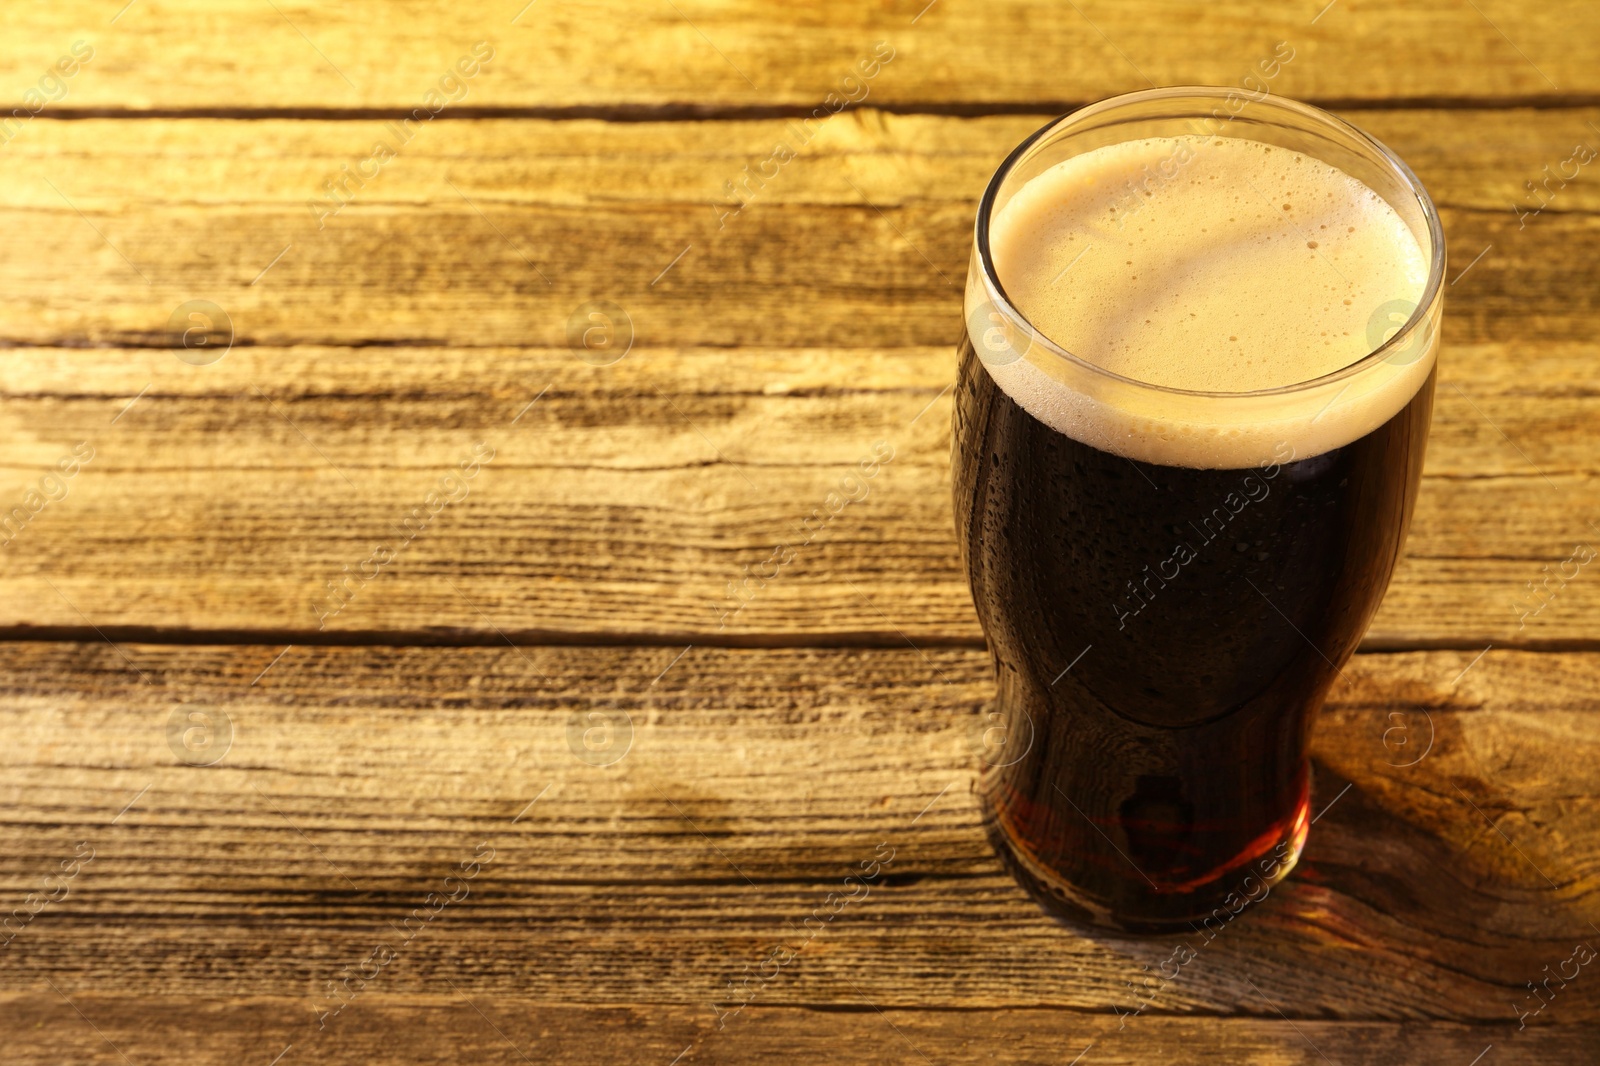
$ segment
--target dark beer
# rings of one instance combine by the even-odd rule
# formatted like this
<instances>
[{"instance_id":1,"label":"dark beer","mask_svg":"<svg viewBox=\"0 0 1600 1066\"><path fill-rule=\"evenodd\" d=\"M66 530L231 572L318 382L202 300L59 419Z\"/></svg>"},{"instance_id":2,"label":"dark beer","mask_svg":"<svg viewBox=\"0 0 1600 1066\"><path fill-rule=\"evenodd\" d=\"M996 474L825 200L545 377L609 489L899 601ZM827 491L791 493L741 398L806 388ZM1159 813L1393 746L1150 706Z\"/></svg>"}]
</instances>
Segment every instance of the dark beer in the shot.
<instances>
[{"instance_id":1,"label":"dark beer","mask_svg":"<svg viewBox=\"0 0 1600 1066\"><path fill-rule=\"evenodd\" d=\"M1309 821L1307 755L1311 719L1381 600L1410 520L1432 405L1432 377L1404 408L1375 431L1330 453L1297 459L1286 441L1280 462L1234 470L1199 470L1137 462L1083 444L1042 424L998 388L968 341L963 343L955 405L953 477L958 527L970 582L996 665L1001 701L1014 715L985 782L1024 877L1046 869L1066 878L1082 898L1055 898L1061 910L1087 920L1095 906L1137 925L1194 919L1287 840L1297 854Z\"/></svg>"},{"instance_id":2,"label":"dark beer","mask_svg":"<svg viewBox=\"0 0 1600 1066\"><path fill-rule=\"evenodd\" d=\"M1434 388L1432 331L1413 335L1382 366L1316 387L1334 399L1319 413L1292 386L1368 354L1366 335L1341 342L1353 353L1290 354L1269 367L1236 368L1226 342L1243 328L1223 321L1210 362L1163 339L1161 314L1186 315L1182 286L1149 293L1111 273L1125 263L1102 260L1079 307L1015 265L994 270L983 239L1064 240L1030 215L1025 226L981 228L977 271L993 271L994 303L981 293L960 350L953 437L953 481L958 540L997 672L996 712L1004 740L988 752L981 786L989 832L1013 872L1046 907L1061 916L1137 930L1183 927L1240 898L1255 899L1293 867L1311 822L1308 750L1312 721L1379 605L1402 547L1419 483ZM1072 352L1140 332L1123 322L1106 329L1104 306L1143 300L1144 349L1120 353L1122 380L1088 384L1095 368L1040 347L1060 338L1017 343L1034 326L1002 299L1018 296L1017 307L1051 301L1037 317L1074 336ZM1216 400L1220 425L1188 424L1217 391L1128 380L1127 365L1162 374L1162 344L1177 375L1245 380L1240 395ZM1314 311L1293 306L1294 289L1312 284L1280 265L1273 270L1291 299L1265 316L1309 315L1321 326L1355 314L1330 298ZM1088 247L1106 247L1117 234L1072 223L1061 229ZM1082 166L1058 197L1086 195L1097 176ZM1334 216L1320 195L1302 210L1312 226ZM1348 268L1368 244L1348 247L1327 266ZM1224 152L1212 167L1190 167L1197 179L1234 165ZM1148 227L1163 224L1153 196L1139 218ZM1152 266L1118 246L1130 274ZM1304 278L1323 286L1324 266L1307 262ZM1285 240L1303 244L1304 231L1285 222ZM1298 176L1312 160L1302 156L1283 169ZM998 341L983 332L1009 315ZM1289 376L1263 388L1260 374Z\"/></svg>"}]
</instances>

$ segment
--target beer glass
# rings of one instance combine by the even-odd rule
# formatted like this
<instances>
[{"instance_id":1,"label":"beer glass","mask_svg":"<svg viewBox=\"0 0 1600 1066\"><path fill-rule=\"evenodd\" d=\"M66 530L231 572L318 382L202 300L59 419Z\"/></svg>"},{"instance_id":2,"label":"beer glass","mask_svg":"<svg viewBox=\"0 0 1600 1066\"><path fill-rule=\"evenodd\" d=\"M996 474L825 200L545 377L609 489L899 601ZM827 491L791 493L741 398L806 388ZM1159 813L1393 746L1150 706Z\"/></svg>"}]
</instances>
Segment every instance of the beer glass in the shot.
<instances>
[{"instance_id":1,"label":"beer glass","mask_svg":"<svg viewBox=\"0 0 1600 1066\"><path fill-rule=\"evenodd\" d=\"M1437 212L1415 176L1391 151L1353 126L1307 104L1220 88L1178 87L1137 92L1092 104L1048 124L1011 152L988 185L977 214L953 417L953 490L959 545L998 680L979 787L986 825L996 849L1023 886L1054 916L1133 931L1165 931L1238 915L1294 867L1311 823L1308 745L1314 718L1377 609L1403 545L1418 488L1432 406L1445 248ZM1398 298L1361 309L1366 333L1348 366L1269 388L1180 389L1117 372L1045 335L1011 300L996 269L995 221L1018 192L1055 166L1105 147L1167 137L1188 147L1185 165L1141 166L1105 217L1149 229L1158 201L1212 170L1206 152L1276 149L1355 179L1387 204L1415 244L1419 299ZM1274 313L1292 325L1297 314L1323 313L1322 298L1283 278ZM1117 289L1076 292L1071 262L1058 283L1069 294L1116 304ZM1247 175L1229 192L1238 202L1267 192ZM1308 272L1321 252L1315 236L1305 242ZM1226 320L1195 325L1228 334Z\"/></svg>"}]
</instances>

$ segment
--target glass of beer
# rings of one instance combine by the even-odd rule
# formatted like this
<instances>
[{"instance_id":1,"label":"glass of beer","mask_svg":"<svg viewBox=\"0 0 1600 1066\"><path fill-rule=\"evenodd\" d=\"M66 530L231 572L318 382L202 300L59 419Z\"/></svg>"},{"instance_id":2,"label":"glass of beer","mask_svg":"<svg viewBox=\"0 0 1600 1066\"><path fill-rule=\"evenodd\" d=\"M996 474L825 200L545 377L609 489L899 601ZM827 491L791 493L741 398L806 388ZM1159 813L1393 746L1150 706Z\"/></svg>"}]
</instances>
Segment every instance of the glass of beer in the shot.
<instances>
[{"instance_id":1,"label":"glass of beer","mask_svg":"<svg viewBox=\"0 0 1600 1066\"><path fill-rule=\"evenodd\" d=\"M1420 479L1433 398L1445 250L1438 214L1413 172L1381 143L1328 113L1293 101L1218 88L1180 87L1137 92L1087 106L1047 125L1014 150L989 183L977 215L954 412L953 484L958 540L998 679L979 788L989 835L1018 880L1058 918L1155 933L1234 917L1288 875L1311 824L1308 743L1313 720L1377 609L1404 542Z\"/></svg>"}]
</instances>

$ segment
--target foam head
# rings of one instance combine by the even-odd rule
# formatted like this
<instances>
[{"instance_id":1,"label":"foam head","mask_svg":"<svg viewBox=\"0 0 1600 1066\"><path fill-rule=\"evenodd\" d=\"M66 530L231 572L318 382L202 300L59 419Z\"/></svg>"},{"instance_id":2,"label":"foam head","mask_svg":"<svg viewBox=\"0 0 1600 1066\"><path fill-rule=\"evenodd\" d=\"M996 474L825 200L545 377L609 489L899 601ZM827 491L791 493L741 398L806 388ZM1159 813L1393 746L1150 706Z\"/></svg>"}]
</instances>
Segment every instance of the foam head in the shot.
<instances>
[{"instance_id":1,"label":"foam head","mask_svg":"<svg viewBox=\"0 0 1600 1066\"><path fill-rule=\"evenodd\" d=\"M996 277L1010 303L1040 334L1081 361L1156 390L1102 388L1038 345L1021 360L986 360L997 382L1030 413L1074 438L1145 461L1208 468L1249 465L1287 441L1299 456L1315 455L1353 440L1398 412L1424 382L1435 360L1433 335L1414 354L1352 377L1335 402L1311 405L1300 391L1282 400L1207 404L1192 393L1256 393L1314 381L1360 362L1385 339L1375 320L1392 333L1425 295L1430 259L1409 226L1380 194L1339 168L1292 149L1239 138L1155 137L1110 144L1075 155L1038 174L1017 190L991 218L989 244ZM986 296L969 285L969 313Z\"/></svg>"}]
</instances>

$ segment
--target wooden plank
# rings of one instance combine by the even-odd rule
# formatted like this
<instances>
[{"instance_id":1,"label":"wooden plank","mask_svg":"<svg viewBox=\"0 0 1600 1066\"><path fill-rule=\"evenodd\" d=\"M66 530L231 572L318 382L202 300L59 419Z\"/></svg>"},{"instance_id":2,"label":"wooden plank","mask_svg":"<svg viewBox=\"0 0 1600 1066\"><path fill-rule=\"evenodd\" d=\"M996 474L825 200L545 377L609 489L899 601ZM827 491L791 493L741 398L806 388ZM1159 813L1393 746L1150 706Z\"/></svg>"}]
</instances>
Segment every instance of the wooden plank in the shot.
<instances>
[{"instance_id":1,"label":"wooden plank","mask_svg":"<svg viewBox=\"0 0 1600 1066\"><path fill-rule=\"evenodd\" d=\"M1494 1062L1535 1066L1588 1063L1599 1034L1593 1025L1509 1027L1440 1023L1357 1023L1323 1020L1215 1019L1150 1016L1119 1030L1116 1017L1051 1010L925 1011L899 1009L816 1012L797 1008L753 1008L747 1021L721 1031L702 1013L674 1007L606 1008L543 1005L506 997L485 998L456 981L457 990L426 997L371 994L333 1031L318 1032L300 1000L266 997L168 997L35 994L0 996L6 1012L0 1027L15 1062L123 1063L118 1050L142 1066L233 1061L251 1062L289 1047L282 1061L396 1066L420 1062L468 1062L496 1066L616 1063L748 1063L790 1058L808 1063L881 1063L899 1066L1062 1063L1092 1047L1081 1061L1109 1066L1144 1066L1181 1052L1183 1062L1211 1066L1326 1066L1391 1066L1395 1062L1468 1063L1492 1045Z\"/></svg>"},{"instance_id":2,"label":"wooden plank","mask_svg":"<svg viewBox=\"0 0 1600 1066\"><path fill-rule=\"evenodd\" d=\"M24 505L50 469L85 441L95 455L6 545L7 583L0 628L40 627L135 636L153 629L255 633L254 639L583 639L783 643L844 640L883 644L974 644L982 639L955 549L948 485L951 349L640 349L613 366L591 367L564 350L383 348L381 359L337 349L248 347L196 368L163 351L13 351L0 408L0 433L8 442L0 511ZM1587 642L1600 624L1600 587L1583 567L1563 585L1560 565L1597 536L1596 396L1580 383L1598 355L1591 344L1453 346L1445 355L1424 485L1406 554L1368 645ZM895 451L836 518L802 527L881 441ZM450 482L457 502L413 516L481 441L495 452L473 480ZM745 585L747 566L762 574L776 544L796 547L792 562L766 583Z\"/></svg>"},{"instance_id":3,"label":"wooden plank","mask_svg":"<svg viewBox=\"0 0 1600 1066\"><path fill-rule=\"evenodd\" d=\"M71 996L301 997L309 1020L326 981L388 946L399 959L371 978L373 994L450 997L447 980L476 996L603 1008L672 1003L706 1015L819 905L863 859L893 849L880 881L767 981L737 989L751 1007L1051 1007L1099 1014L1136 1009L1126 982L1171 956L1177 941L1082 934L1048 921L1003 872L984 839L970 789L991 674L978 651L749 650L640 648L290 648L131 646L0 645L6 744L0 755L0 892L19 901L72 855L94 854L8 946L0 992L40 994L46 976ZM1494 651L1476 662L1468 651L1358 656L1315 734L1317 823L1302 867L1253 912L1197 941L1197 958L1155 994L1145 1015L1200 1012L1275 1017L1258 988L1289 1018L1464 1021L1505 1032L1528 982L1591 939L1600 874L1600 807L1587 754L1600 735L1596 655ZM1600 1016L1600 985L1574 979L1533 1025L1590 1023ZM414 939L399 928L432 892L461 895ZM610 734L582 739L606 715Z\"/></svg>"},{"instance_id":4,"label":"wooden plank","mask_svg":"<svg viewBox=\"0 0 1600 1066\"><path fill-rule=\"evenodd\" d=\"M1597 92L1600 49L1592 10L1577 0L1467 4L1427 0L1400 6L1369 0L1274 5L1238 0L1207 4L1203 12L1174 0L1125 5L1103 0L1063 6L1040 0L1008 0L979 6L909 0L863 7L837 2L780 10L754 0L723 3L695 0L660 6L610 0L575 5L529 4L521 0L450 6L418 0L320 5L301 0L262 5L243 0L140 0L127 6L77 1L22 11L0 53L0 69L19 98L80 38L95 47L94 59L69 81L64 107L113 109L414 108L476 41L487 40L498 50L489 70L471 81L459 106L542 108L822 106L829 92L858 96L860 89L843 81L881 40L895 48L894 61L867 84L870 100L913 106L1087 100L1154 84L1243 84L1276 55L1293 57L1271 71L1270 88L1291 95L1353 99L1567 97Z\"/></svg>"},{"instance_id":5,"label":"wooden plank","mask_svg":"<svg viewBox=\"0 0 1600 1066\"><path fill-rule=\"evenodd\" d=\"M9 297L0 314L0 343L51 346L171 344L169 322L179 305L205 298L227 311L240 344L387 344L566 347L585 304L604 300L627 312L636 344L643 346L889 347L952 344L977 198L997 163L1044 115L968 119L861 112L833 119L735 216L726 186L760 165L795 128L791 120L683 123L488 121L438 123L419 131L335 216L324 185L367 160L378 138L394 138L383 122L183 121L34 123L7 146L7 181L0 190L0 222L15 236L0 253L0 279ZM1600 183L1574 179L1533 217L1525 184L1570 159L1576 141L1600 142L1578 109L1361 112L1357 119L1413 163L1441 203L1454 261L1446 338L1449 343L1589 341L1600 298L1591 266L1600 256Z\"/></svg>"}]
</instances>

